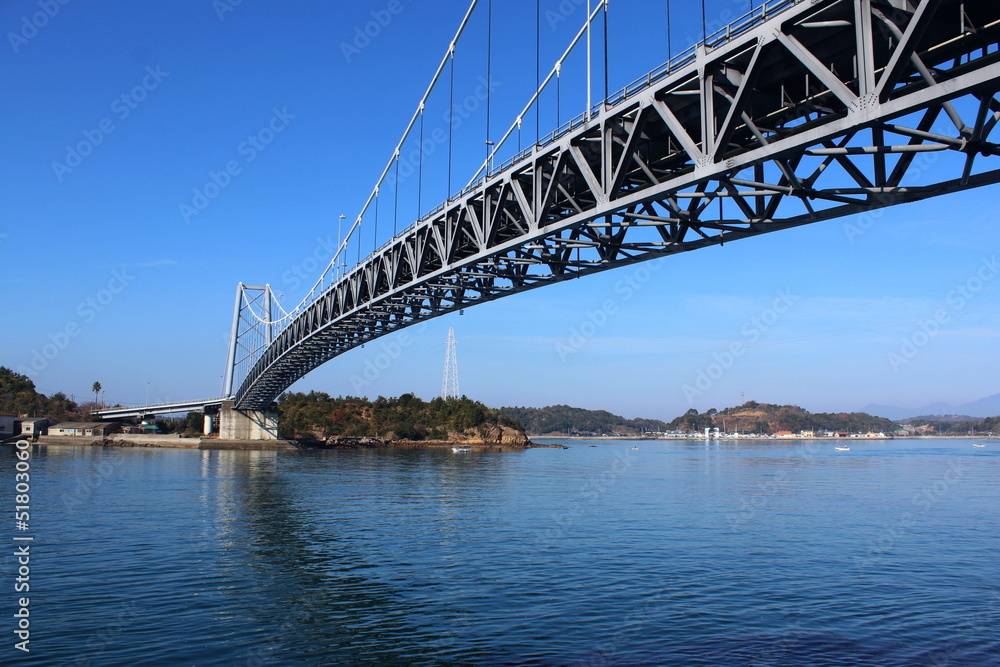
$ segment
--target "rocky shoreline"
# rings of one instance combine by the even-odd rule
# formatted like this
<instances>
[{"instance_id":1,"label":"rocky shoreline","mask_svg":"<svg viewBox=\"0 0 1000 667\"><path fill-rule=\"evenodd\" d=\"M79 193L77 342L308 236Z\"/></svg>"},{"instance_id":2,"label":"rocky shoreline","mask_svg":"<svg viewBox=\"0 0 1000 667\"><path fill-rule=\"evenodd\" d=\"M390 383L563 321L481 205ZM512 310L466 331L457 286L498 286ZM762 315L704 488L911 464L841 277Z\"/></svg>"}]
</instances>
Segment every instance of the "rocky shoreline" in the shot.
<instances>
[{"instance_id":1,"label":"rocky shoreline","mask_svg":"<svg viewBox=\"0 0 1000 667\"><path fill-rule=\"evenodd\" d=\"M451 450L456 447L466 448L470 451L506 452L521 451L533 448L546 448L569 449L564 445L535 443L525 438L523 442L490 442L482 440L459 439L415 441L409 440L392 440L368 437L352 437L334 436L326 439L304 440L297 441L301 447L309 449L403 449L426 450Z\"/></svg>"},{"instance_id":2,"label":"rocky shoreline","mask_svg":"<svg viewBox=\"0 0 1000 667\"><path fill-rule=\"evenodd\" d=\"M262 441L250 440L223 440L212 438L190 438L162 436L117 436L101 437L41 436L35 444L50 446L84 446L108 448L159 448L205 450L297 450L301 448L295 443L285 440Z\"/></svg>"}]
</instances>

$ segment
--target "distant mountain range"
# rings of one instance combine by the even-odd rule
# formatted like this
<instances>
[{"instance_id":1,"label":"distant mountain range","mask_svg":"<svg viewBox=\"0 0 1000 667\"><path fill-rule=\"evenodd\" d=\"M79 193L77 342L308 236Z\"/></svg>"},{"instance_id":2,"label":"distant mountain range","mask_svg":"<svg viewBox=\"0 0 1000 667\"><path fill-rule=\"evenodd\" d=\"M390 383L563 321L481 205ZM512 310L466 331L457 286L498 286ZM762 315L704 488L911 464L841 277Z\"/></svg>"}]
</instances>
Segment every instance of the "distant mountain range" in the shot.
<instances>
[{"instance_id":1,"label":"distant mountain range","mask_svg":"<svg viewBox=\"0 0 1000 667\"><path fill-rule=\"evenodd\" d=\"M943 417L954 415L963 415L980 419L1000 415L1000 393L973 402L956 405L939 402L913 408L904 408L895 406L877 405L869 405L861 409L863 412L887 418L894 421L899 421L919 416L931 420L934 416Z\"/></svg>"}]
</instances>

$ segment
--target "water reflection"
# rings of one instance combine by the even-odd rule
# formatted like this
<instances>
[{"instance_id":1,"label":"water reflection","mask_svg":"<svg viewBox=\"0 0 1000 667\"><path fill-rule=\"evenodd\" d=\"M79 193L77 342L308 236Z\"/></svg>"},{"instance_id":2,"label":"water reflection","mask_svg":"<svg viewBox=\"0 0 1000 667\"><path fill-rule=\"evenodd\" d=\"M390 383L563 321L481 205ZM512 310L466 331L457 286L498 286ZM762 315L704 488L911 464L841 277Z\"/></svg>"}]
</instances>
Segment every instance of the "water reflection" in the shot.
<instances>
[{"instance_id":1,"label":"water reflection","mask_svg":"<svg viewBox=\"0 0 1000 667\"><path fill-rule=\"evenodd\" d=\"M360 451L295 452L39 449L33 459L40 508L52 529L43 534L45 591L39 610L46 664L88 659L94 664L482 664L859 665L986 664L997 651L995 569L988 555L1000 548L995 518L1000 505L1000 456L945 442L857 444L846 458L825 445L805 456L796 443L659 442L642 444L573 442L570 450L534 450L518 454ZM79 648L112 622L130 597L143 610L100 654ZM924 490L935 493L956 457L964 471L901 533L898 520ZM101 468L111 471L72 511L61 504L62 495ZM863 572L853 564L875 542L884 550ZM0 453L4 475L13 472L10 450ZM557 532L539 544L538 535L550 527Z\"/></svg>"},{"instance_id":2,"label":"water reflection","mask_svg":"<svg viewBox=\"0 0 1000 667\"><path fill-rule=\"evenodd\" d=\"M281 619L268 644L256 648L261 655L285 656L321 653L326 660L377 652L380 660L401 661L405 654L384 641L386 636L419 637L432 644L447 637L434 634L407 619L410 610L404 593L390 582L380 580L378 564L371 562L371 554L361 551L352 514L367 503L366 492L378 492L376 484L366 483L332 495L328 491L341 480L330 468L331 459L342 464L344 456L305 455L310 467L272 452L212 452L209 477L220 481L216 507L220 523L232 526L231 544L222 543L225 558L233 568L244 568L252 572L257 586L271 598L265 607L254 611L263 618ZM421 475L406 458L374 459L369 452L359 452L354 471L374 482L376 474L398 476L417 484ZM242 593L235 590L231 593L238 598Z\"/></svg>"}]
</instances>

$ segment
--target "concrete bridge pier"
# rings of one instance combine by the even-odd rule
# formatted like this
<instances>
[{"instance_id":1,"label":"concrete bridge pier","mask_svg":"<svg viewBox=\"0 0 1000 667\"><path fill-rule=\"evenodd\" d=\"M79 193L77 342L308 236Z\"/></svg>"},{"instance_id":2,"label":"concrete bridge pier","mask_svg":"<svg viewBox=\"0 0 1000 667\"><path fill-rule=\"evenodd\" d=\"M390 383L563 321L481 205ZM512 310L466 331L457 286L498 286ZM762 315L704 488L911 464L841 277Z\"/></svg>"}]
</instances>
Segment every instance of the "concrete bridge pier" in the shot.
<instances>
[{"instance_id":1,"label":"concrete bridge pier","mask_svg":"<svg viewBox=\"0 0 1000 667\"><path fill-rule=\"evenodd\" d=\"M203 411L203 433L206 437L212 435L215 431L215 422L218 418L217 416L219 412L218 409L211 406L206 406Z\"/></svg>"},{"instance_id":2,"label":"concrete bridge pier","mask_svg":"<svg viewBox=\"0 0 1000 667\"><path fill-rule=\"evenodd\" d=\"M273 404L265 410L235 410L233 401L223 401L219 414L219 426L220 438L226 440L278 440L278 413ZM208 420L205 428L210 428ZM210 418L206 414L206 420Z\"/></svg>"}]
</instances>

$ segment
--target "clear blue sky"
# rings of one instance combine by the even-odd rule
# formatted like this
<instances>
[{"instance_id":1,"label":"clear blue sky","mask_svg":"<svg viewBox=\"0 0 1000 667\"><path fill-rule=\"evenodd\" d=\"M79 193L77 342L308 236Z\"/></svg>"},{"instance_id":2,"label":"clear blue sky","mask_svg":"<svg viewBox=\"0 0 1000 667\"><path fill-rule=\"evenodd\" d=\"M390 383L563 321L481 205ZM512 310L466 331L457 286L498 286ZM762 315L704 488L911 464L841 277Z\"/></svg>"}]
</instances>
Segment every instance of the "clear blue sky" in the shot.
<instances>
[{"instance_id":1,"label":"clear blue sky","mask_svg":"<svg viewBox=\"0 0 1000 667\"><path fill-rule=\"evenodd\" d=\"M328 259L340 213L353 219L385 165L465 10L465 3L434 0L367 1L177 0L166 3L13 0L0 4L0 60L2 163L0 365L28 371L41 391L86 395L99 379L110 402L181 399L219 394L237 282L269 283L293 305ZM947 298L998 252L994 188L887 210L866 232L851 239L846 218L675 257L655 266L638 265L486 304L388 337L330 362L294 386L337 394L395 395L409 390L428 399L439 392L447 327L456 326L462 392L493 406L567 404L668 419L689 408L720 408L747 400L800 404L812 410L854 410L872 402L912 406L937 401L960 403L996 393L1000 281L991 275L961 305ZM495 1L492 136L507 128L534 88L534 0ZM615 89L665 60L664 2L611 2L610 86ZM455 98L468 109L455 133L453 190L465 183L483 156L487 113L474 94L486 72L484 14L480 10L458 52ZM573 2L542 1L542 62L549 67L584 18ZM674 2L672 36L675 53L701 34L696 4ZM567 67L559 119L564 121L584 109L578 56ZM425 210L440 202L447 188L440 145L435 166L428 166L422 201ZM748 8L746 1L709 0L708 19L720 24ZM431 97L426 130L446 126L447 86ZM409 224L416 210L414 177L401 188L397 225ZM932 336L920 337L920 326L943 308L947 316ZM543 101L543 130L555 126L556 106L552 94ZM379 241L393 225L388 198L381 203ZM915 352L894 367L890 357L916 336ZM214 174L226 184L208 200L197 199ZM357 33L379 17L383 23L366 43ZM735 342L746 350L730 364L724 353ZM610 317L592 316L610 298L615 304ZM768 312L783 292L791 305Z\"/></svg>"}]
</instances>

